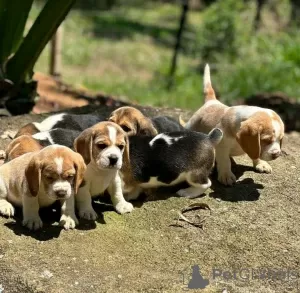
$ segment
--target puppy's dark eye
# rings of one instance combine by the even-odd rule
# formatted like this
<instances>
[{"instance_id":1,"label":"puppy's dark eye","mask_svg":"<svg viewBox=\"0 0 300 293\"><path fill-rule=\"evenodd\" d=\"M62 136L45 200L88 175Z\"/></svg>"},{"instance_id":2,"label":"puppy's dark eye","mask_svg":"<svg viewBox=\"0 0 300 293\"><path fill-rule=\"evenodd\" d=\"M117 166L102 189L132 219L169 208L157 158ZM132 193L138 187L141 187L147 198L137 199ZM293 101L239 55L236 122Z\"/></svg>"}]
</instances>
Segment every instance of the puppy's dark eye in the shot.
<instances>
[{"instance_id":1,"label":"puppy's dark eye","mask_svg":"<svg viewBox=\"0 0 300 293\"><path fill-rule=\"evenodd\" d=\"M99 150L103 150L107 147L106 144L100 143L98 145L97 143L97 147Z\"/></svg>"},{"instance_id":2,"label":"puppy's dark eye","mask_svg":"<svg viewBox=\"0 0 300 293\"><path fill-rule=\"evenodd\" d=\"M124 125L121 125L121 128L126 132L130 132L131 130L128 126Z\"/></svg>"},{"instance_id":3,"label":"puppy's dark eye","mask_svg":"<svg viewBox=\"0 0 300 293\"><path fill-rule=\"evenodd\" d=\"M46 174L45 176L47 180L54 180L55 179L52 175Z\"/></svg>"},{"instance_id":4,"label":"puppy's dark eye","mask_svg":"<svg viewBox=\"0 0 300 293\"><path fill-rule=\"evenodd\" d=\"M74 174L70 174L67 176L67 180L72 180L74 178Z\"/></svg>"},{"instance_id":5,"label":"puppy's dark eye","mask_svg":"<svg viewBox=\"0 0 300 293\"><path fill-rule=\"evenodd\" d=\"M123 150L125 146L123 145L118 145L118 148L122 151Z\"/></svg>"}]
</instances>

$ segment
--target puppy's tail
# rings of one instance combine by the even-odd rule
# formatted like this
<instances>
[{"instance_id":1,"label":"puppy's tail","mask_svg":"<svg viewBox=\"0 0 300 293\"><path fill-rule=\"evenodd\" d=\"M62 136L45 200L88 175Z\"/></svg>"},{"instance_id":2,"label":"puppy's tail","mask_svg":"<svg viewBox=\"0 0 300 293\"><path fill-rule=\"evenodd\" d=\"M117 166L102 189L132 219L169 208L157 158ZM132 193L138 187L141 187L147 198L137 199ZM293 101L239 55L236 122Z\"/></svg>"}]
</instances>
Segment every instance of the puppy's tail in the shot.
<instances>
[{"instance_id":1,"label":"puppy's tail","mask_svg":"<svg viewBox=\"0 0 300 293\"><path fill-rule=\"evenodd\" d=\"M216 98L214 90L211 83L210 70L209 66L207 63L204 70L204 92L205 102L209 101L210 100L216 100Z\"/></svg>"},{"instance_id":2,"label":"puppy's tail","mask_svg":"<svg viewBox=\"0 0 300 293\"><path fill-rule=\"evenodd\" d=\"M213 129L209 132L208 137L211 142L214 146L218 145L221 140L222 140L223 136L223 132L219 128L215 128Z\"/></svg>"}]
</instances>

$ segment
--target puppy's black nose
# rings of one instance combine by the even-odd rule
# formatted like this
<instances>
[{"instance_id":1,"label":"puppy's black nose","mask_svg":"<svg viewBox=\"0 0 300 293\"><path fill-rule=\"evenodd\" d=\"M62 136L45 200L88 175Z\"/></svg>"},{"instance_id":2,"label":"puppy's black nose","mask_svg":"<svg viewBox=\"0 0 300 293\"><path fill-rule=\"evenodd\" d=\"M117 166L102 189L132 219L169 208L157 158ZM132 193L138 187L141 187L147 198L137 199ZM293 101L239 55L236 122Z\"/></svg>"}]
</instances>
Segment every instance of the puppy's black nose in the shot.
<instances>
[{"instance_id":1,"label":"puppy's black nose","mask_svg":"<svg viewBox=\"0 0 300 293\"><path fill-rule=\"evenodd\" d=\"M115 155L111 155L109 158L110 165L112 166L116 164L118 160L118 157Z\"/></svg>"},{"instance_id":2,"label":"puppy's black nose","mask_svg":"<svg viewBox=\"0 0 300 293\"><path fill-rule=\"evenodd\" d=\"M56 191L55 193L58 199L59 198L64 198L66 195L66 191Z\"/></svg>"}]
</instances>

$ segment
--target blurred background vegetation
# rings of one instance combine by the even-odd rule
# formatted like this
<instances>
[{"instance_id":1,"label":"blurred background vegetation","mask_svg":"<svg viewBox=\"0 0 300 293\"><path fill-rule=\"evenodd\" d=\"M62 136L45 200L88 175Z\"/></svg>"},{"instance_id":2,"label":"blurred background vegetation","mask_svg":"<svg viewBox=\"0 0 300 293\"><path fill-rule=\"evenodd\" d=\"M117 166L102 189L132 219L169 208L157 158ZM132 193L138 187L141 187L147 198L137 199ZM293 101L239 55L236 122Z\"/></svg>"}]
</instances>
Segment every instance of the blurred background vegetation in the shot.
<instances>
[{"instance_id":1,"label":"blurred background vegetation","mask_svg":"<svg viewBox=\"0 0 300 293\"><path fill-rule=\"evenodd\" d=\"M268 0L263 7L259 24L255 28L256 8L256 0L227 0L211 1L191 0L191 6L184 31L173 87L167 91L168 76L181 10L180 2L172 1L116 0L79 0L64 22L62 81L94 90L127 97L132 101L149 105L164 106L171 106L196 109L202 104L202 73L205 63L211 64L213 85L224 101L228 102L260 92L281 91L292 97L300 98L300 32L296 23L291 20L293 12L290 0ZM39 59L35 71L47 72L49 65L49 51L47 47ZM28 28L42 7L41 2L35 1L27 26ZM209 6L203 2L212 2Z\"/></svg>"}]
</instances>

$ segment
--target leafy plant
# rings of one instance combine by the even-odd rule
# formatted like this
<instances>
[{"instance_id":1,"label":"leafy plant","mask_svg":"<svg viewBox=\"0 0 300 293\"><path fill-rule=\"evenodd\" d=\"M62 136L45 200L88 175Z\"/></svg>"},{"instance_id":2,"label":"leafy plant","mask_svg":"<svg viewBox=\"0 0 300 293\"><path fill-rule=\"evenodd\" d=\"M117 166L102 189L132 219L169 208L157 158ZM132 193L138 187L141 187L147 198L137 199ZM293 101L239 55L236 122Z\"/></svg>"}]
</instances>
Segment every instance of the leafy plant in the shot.
<instances>
[{"instance_id":1,"label":"leafy plant","mask_svg":"<svg viewBox=\"0 0 300 293\"><path fill-rule=\"evenodd\" d=\"M76 0L48 0L34 22L26 36L23 38L24 31L29 12L32 6L33 0L0 0L0 87L5 88L5 91L0 89L3 98L2 103L11 114L21 114L30 111L34 103L36 84L32 79L34 66L39 56L66 16Z\"/></svg>"}]
</instances>

